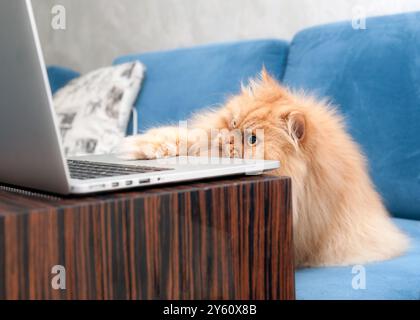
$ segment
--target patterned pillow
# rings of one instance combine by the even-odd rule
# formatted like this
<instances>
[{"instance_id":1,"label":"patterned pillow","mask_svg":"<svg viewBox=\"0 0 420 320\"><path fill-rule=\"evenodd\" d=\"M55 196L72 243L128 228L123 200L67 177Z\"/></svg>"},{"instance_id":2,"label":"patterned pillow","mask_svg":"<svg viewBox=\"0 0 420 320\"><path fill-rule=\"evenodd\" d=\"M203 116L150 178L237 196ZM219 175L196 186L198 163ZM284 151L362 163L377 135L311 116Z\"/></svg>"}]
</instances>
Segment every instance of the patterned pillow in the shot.
<instances>
[{"instance_id":1,"label":"patterned pillow","mask_svg":"<svg viewBox=\"0 0 420 320\"><path fill-rule=\"evenodd\" d=\"M54 104L58 118L66 156L77 156L91 154L99 154L110 153L125 135L131 111L140 90L145 71L145 66L138 61L110 67L102 68L72 81L54 95Z\"/></svg>"}]
</instances>

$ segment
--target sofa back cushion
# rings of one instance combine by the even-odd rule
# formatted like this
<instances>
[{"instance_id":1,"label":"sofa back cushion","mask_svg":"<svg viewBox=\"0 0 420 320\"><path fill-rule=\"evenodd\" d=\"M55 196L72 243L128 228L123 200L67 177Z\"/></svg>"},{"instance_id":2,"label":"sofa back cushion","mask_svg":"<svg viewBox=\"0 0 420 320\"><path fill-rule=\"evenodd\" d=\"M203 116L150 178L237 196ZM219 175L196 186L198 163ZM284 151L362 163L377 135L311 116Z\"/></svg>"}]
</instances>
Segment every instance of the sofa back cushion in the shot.
<instances>
[{"instance_id":1,"label":"sofa back cushion","mask_svg":"<svg viewBox=\"0 0 420 320\"><path fill-rule=\"evenodd\" d=\"M140 132L157 125L172 123L177 125L179 120L186 120L195 111L201 108L210 107L224 102L227 97L239 91L241 81L245 82L259 73L264 65L278 79L282 78L287 55L288 46L287 42L276 40L260 40L225 44L204 46L187 49L181 49L170 51L139 54L118 58L115 63L122 63L136 60L140 60L147 67L144 85L136 103L138 114L138 128ZM132 133L132 123L127 131Z\"/></svg>"},{"instance_id":2,"label":"sofa back cushion","mask_svg":"<svg viewBox=\"0 0 420 320\"><path fill-rule=\"evenodd\" d=\"M327 97L340 108L346 119L350 133L361 145L369 160L371 175L389 210L396 216L416 219L420 219L420 13L412 13L367 19L366 29L354 30L351 22L326 25L305 30L296 35L291 45L284 81L288 86L313 92L316 96Z\"/></svg>"},{"instance_id":3,"label":"sofa back cushion","mask_svg":"<svg viewBox=\"0 0 420 320\"><path fill-rule=\"evenodd\" d=\"M56 92L67 84L72 80L80 76L80 74L76 72L66 68L55 66L50 66L47 68L47 72L51 89L52 93L53 94L57 93Z\"/></svg>"}]
</instances>

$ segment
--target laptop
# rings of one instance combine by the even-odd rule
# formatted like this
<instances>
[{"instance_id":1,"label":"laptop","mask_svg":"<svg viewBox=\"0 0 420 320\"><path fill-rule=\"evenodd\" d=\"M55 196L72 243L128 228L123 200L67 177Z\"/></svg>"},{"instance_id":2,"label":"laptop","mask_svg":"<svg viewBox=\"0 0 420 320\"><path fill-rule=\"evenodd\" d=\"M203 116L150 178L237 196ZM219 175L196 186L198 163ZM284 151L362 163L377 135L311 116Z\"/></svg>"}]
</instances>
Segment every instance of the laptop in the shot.
<instances>
[{"instance_id":1,"label":"laptop","mask_svg":"<svg viewBox=\"0 0 420 320\"><path fill-rule=\"evenodd\" d=\"M220 159L216 161L197 159L191 157L136 161L123 161L113 154L78 157L65 159L54 111L53 101L43 56L30 0L2 0L0 6L0 183L5 185L63 195L76 194L86 194L171 183L234 175L259 174L279 167L279 162L258 160L253 161L242 159Z\"/></svg>"}]
</instances>

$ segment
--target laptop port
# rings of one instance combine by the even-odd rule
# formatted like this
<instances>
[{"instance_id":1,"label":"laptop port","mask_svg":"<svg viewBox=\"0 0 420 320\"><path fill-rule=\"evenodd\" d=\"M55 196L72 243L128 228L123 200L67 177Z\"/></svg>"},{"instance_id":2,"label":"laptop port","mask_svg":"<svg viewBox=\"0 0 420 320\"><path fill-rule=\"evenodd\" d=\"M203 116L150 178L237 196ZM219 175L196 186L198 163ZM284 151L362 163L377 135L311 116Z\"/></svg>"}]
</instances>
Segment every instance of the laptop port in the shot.
<instances>
[{"instance_id":1,"label":"laptop port","mask_svg":"<svg viewBox=\"0 0 420 320\"><path fill-rule=\"evenodd\" d=\"M142 179L144 180L139 180L139 184L144 184L152 182L151 181L151 179Z\"/></svg>"},{"instance_id":2,"label":"laptop port","mask_svg":"<svg viewBox=\"0 0 420 320\"><path fill-rule=\"evenodd\" d=\"M126 186L131 186L133 183L133 181L129 180L131 181L126 181L125 185L126 183Z\"/></svg>"},{"instance_id":3,"label":"laptop port","mask_svg":"<svg viewBox=\"0 0 420 320\"><path fill-rule=\"evenodd\" d=\"M114 188L119 187L119 183L118 182L114 182L113 184L112 182L112 187Z\"/></svg>"}]
</instances>

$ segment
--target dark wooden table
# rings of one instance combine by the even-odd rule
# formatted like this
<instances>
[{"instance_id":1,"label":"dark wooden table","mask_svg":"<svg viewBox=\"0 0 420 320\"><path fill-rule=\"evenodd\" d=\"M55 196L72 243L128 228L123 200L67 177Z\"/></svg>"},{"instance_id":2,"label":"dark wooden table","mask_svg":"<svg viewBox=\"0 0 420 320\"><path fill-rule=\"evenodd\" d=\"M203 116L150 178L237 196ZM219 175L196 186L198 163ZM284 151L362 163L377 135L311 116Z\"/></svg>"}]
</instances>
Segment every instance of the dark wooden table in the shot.
<instances>
[{"instance_id":1,"label":"dark wooden table","mask_svg":"<svg viewBox=\"0 0 420 320\"><path fill-rule=\"evenodd\" d=\"M0 189L0 299L295 299L292 238L291 187L290 179L267 176L255 176L180 185L87 197L58 198L19 194ZM51 282L58 284L57 276L66 281L59 284L66 289L54 289ZM53 269L56 265L65 267L55 274Z\"/></svg>"}]
</instances>

